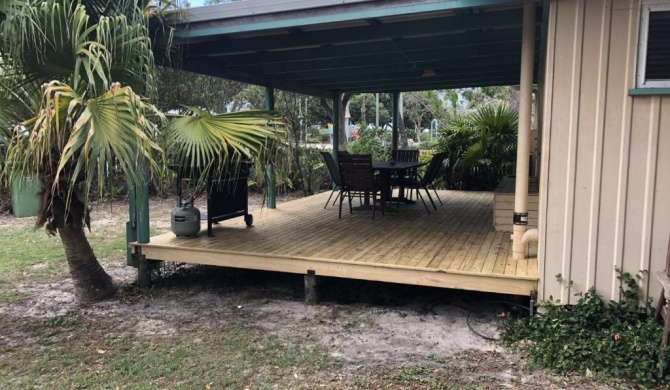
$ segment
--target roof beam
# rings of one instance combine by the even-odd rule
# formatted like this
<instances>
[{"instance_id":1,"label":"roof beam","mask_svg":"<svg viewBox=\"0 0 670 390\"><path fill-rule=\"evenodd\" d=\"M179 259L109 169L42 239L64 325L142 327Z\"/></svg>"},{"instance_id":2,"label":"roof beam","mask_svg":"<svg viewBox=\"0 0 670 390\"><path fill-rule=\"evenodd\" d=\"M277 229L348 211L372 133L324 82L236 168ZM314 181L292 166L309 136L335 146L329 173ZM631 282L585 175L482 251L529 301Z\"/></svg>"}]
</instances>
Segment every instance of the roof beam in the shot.
<instances>
[{"instance_id":1,"label":"roof beam","mask_svg":"<svg viewBox=\"0 0 670 390\"><path fill-rule=\"evenodd\" d=\"M518 85L519 82L518 73L515 75L505 75L488 79L484 79L477 77L468 79L446 80L436 80L417 83L418 82L412 82L390 86L383 84L363 84L350 88L346 89L347 92L356 93L383 92L403 91L438 90L490 86L513 85Z\"/></svg>"},{"instance_id":2,"label":"roof beam","mask_svg":"<svg viewBox=\"0 0 670 390\"><path fill-rule=\"evenodd\" d=\"M379 72L375 74L367 75L332 77L325 77L318 79L311 79L305 83L319 88L329 89L329 87L334 85L339 86L365 81L384 81L391 85L396 80L419 79L425 80L422 76L424 70L410 70L412 71L394 72L389 73L385 72ZM465 67L446 69L428 68L436 72L436 76L457 75L461 77L481 75L483 77L492 73L515 71L520 70L520 64L514 63L500 64L482 66L477 63L469 67Z\"/></svg>"},{"instance_id":3,"label":"roof beam","mask_svg":"<svg viewBox=\"0 0 670 390\"><path fill-rule=\"evenodd\" d=\"M474 81L466 81L462 83L458 83L446 85L415 85L410 88L402 89L402 92L419 91L452 89L471 88L482 87L505 86L509 86L518 85L518 81L514 81L510 79L500 79L498 80L488 80L482 83L482 80ZM394 89L386 88L357 88L346 92L355 93L389 93L394 91Z\"/></svg>"},{"instance_id":4,"label":"roof beam","mask_svg":"<svg viewBox=\"0 0 670 390\"><path fill-rule=\"evenodd\" d=\"M191 60L184 63L181 69L188 71L241 82L275 88L283 90L317 97L332 98L333 96L332 92L281 80L272 80L265 78L259 77L246 73L215 66L209 64L204 62L195 61Z\"/></svg>"},{"instance_id":5,"label":"roof beam","mask_svg":"<svg viewBox=\"0 0 670 390\"><path fill-rule=\"evenodd\" d=\"M409 77L395 79L391 80L385 79L357 80L353 80L346 82L332 82L316 84L316 87L322 89L336 89L345 91L358 86L367 86L371 85L378 86L384 86L401 87L406 85L427 84L436 84L457 82L462 80L487 79L495 79L501 77L518 77L519 69L502 69L500 70L491 70L487 72L465 74L465 75L458 73L444 74L428 77L423 77L419 74Z\"/></svg>"},{"instance_id":6,"label":"roof beam","mask_svg":"<svg viewBox=\"0 0 670 390\"><path fill-rule=\"evenodd\" d=\"M367 42L378 40L387 40L391 38L441 34L458 31L478 30L482 28L521 27L522 13L520 9L512 9L503 11L491 12L453 17L446 17L427 19L421 22L411 21L354 27L338 28L326 30L311 31L289 36L285 34L261 36L246 38L231 39L225 43L213 42L198 43L189 45L189 53L194 56L200 56L212 53L227 54L255 51L289 49L297 47L322 46L322 45ZM175 45L184 44L189 41L174 41Z\"/></svg>"},{"instance_id":7,"label":"roof beam","mask_svg":"<svg viewBox=\"0 0 670 390\"><path fill-rule=\"evenodd\" d=\"M241 66L245 71L267 75L276 75L301 72L313 70L331 70L349 67L361 67L376 66L382 69L386 66L403 64L407 67L413 67L417 69L423 69L429 63L451 60L468 60L475 61L479 58L507 56L520 57L521 51L520 44L514 43L491 44L476 46L457 47L452 50L428 51L411 53L411 58L397 55L383 58L377 55L363 57L341 58L335 61L331 60L319 60L291 63L282 63L269 66ZM231 66L233 70L237 66Z\"/></svg>"},{"instance_id":8,"label":"roof beam","mask_svg":"<svg viewBox=\"0 0 670 390\"><path fill-rule=\"evenodd\" d=\"M282 78L286 80L299 80L310 83L313 80L339 78L349 78L365 76L375 76L380 74L397 73L403 73L408 71L408 67L404 64L386 65L382 68L374 66L361 67L363 66L345 67L336 69L299 71L294 73L283 73ZM465 59L427 62L423 64L425 69L444 70L442 71L456 70L466 68L486 67L517 66L520 70L520 57L507 57L491 56L491 57L479 57L474 65L472 59Z\"/></svg>"},{"instance_id":9,"label":"roof beam","mask_svg":"<svg viewBox=\"0 0 670 390\"><path fill-rule=\"evenodd\" d=\"M283 14L268 15L273 17L267 17L248 11L235 18L226 17L226 5L232 10L233 5L223 4L215 8L196 7L189 10L187 21L174 23L177 28L174 38L197 38L218 35L287 28L295 26L308 26L313 25L398 16L474 7L483 7L499 5L521 4L540 0L436 0L430 1L402 0L390 1L380 2L363 2L359 6L345 7L339 0L327 8L315 2L310 6L306 6L307 10L301 12L294 9L286 9ZM310 8L321 10L321 12L309 12ZM190 29L179 29L183 25L188 25ZM340 6L341 12L337 12L336 4ZM213 22L224 22L213 26ZM263 3L259 0L258 5L263 7Z\"/></svg>"},{"instance_id":10,"label":"roof beam","mask_svg":"<svg viewBox=\"0 0 670 390\"><path fill-rule=\"evenodd\" d=\"M458 34L452 34L432 37L414 38L406 38L370 43L362 43L305 49L301 49L272 52L267 51L249 54L233 55L228 55L221 57L225 61L239 65L254 65L287 62L310 61L317 59L335 59L339 57L350 57L374 55L396 54L400 52L408 53L417 51L450 49L459 46L469 46L485 44L517 42L520 46L522 32L520 28L510 28L493 32L477 31ZM188 57L197 57L189 48Z\"/></svg>"}]
</instances>

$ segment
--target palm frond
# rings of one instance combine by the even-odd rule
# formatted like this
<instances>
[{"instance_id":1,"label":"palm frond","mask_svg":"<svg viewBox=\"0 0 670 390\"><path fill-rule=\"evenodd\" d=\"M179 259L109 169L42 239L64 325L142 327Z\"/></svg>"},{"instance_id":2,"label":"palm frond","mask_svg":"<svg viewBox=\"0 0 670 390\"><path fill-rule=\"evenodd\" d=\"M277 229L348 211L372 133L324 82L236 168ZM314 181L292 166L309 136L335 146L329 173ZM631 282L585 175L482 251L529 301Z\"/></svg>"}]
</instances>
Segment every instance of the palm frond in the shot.
<instances>
[{"instance_id":1,"label":"palm frond","mask_svg":"<svg viewBox=\"0 0 670 390\"><path fill-rule=\"evenodd\" d=\"M113 2L70 0L45 0L40 2L26 2L8 9L5 20L2 24L3 43L0 47L0 55L11 64L13 68L23 75L22 82L41 84L53 80L59 80L71 86L80 93L85 91L97 94L106 92L114 81L133 87L140 92L151 91L154 79L153 55L147 27L148 21L141 9L129 0Z\"/></svg>"},{"instance_id":2,"label":"palm frond","mask_svg":"<svg viewBox=\"0 0 670 390\"><path fill-rule=\"evenodd\" d=\"M128 183L139 186L142 182L142 173L137 165L145 160L152 172L158 171L157 161L154 157L154 152L161 152L161 148L150 139L155 129L154 124L146 118L151 113L161 116L154 107L146 103L128 87L122 87L115 83L110 90L99 97L83 101L72 101L68 109L69 116L77 112L76 121L72 126L67 144L64 146L56 174L55 182L59 184L61 176L65 174L70 183L68 187L75 187L85 174L85 195L87 200L91 185L95 181L102 186L104 182L105 168L113 166L115 162L119 164ZM73 167L72 171L68 171L67 167ZM97 173L98 177L93 176Z\"/></svg>"},{"instance_id":3,"label":"palm frond","mask_svg":"<svg viewBox=\"0 0 670 390\"><path fill-rule=\"evenodd\" d=\"M271 159L272 153L278 149L281 139L285 134L285 125L279 113L272 111L252 110L214 115L195 107L187 107L193 115L178 116L168 125L168 140L167 147L171 164L200 174L199 178L201 183L210 174L220 173L231 164L236 165L241 159Z\"/></svg>"},{"instance_id":4,"label":"palm frond","mask_svg":"<svg viewBox=\"0 0 670 390\"><path fill-rule=\"evenodd\" d=\"M482 163L485 158L485 145L481 141L472 145L466 150L461 154L455 166L458 169L468 169Z\"/></svg>"},{"instance_id":5,"label":"palm frond","mask_svg":"<svg viewBox=\"0 0 670 390\"><path fill-rule=\"evenodd\" d=\"M154 108L143 101L129 88L115 84L110 90L98 97L87 99L68 85L56 82L44 86L42 107L36 116L16 126L8 151L7 160L12 166L7 172L9 182L15 177L33 176L41 178L42 182L51 184L53 192L69 201L75 191L84 190L79 200L85 204L88 200L92 183L96 182L103 188L106 169L118 162L127 181L133 185L141 184L142 174L137 165L145 160L152 171L159 170L154 153L161 153L161 149L149 137L155 130L154 124L147 119L148 113L158 114Z\"/></svg>"}]
</instances>

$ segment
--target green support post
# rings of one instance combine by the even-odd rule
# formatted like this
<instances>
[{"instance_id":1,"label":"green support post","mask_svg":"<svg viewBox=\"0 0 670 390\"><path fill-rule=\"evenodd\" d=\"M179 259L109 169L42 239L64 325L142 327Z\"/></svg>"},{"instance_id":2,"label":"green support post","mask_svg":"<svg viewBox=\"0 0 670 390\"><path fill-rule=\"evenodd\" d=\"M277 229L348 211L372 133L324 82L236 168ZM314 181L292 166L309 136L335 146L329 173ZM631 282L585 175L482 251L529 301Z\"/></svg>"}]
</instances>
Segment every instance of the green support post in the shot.
<instances>
[{"instance_id":1,"label":"green support post","mask_svg":"<svg viewBox=\"0 0 670 390\"><path fill-rule=\"evenodd\" d=\"M129 243L133 242L146 243L150 242L149 198L148 187L148 175L146 161L142 161L138 167L141 171L140 182L138 186L130 188L128 193L129 207L129 220L126 224L127 263L130 266L137 266L133 260L133 254Z\"/></svg>"},{"instance_id":2,"label":"green support post","mask_svg":"<svg viewBox=\"0 0 670 390\"><path fill-rule=\"evenodd\" d=\"M399 104L400 92L394 91L392 95L393 116L392 137L392 150L398 150L398 142L399 128L398 124L399 120Z\"/></svg>"},{"instance_id":3,"label":"green support post","mask_svg":"<svg viewBox=\"0 0 670 390\"><path fill-rule=\"evenodd\" d=\"M268 164L266 168L267 190L267 204L269 209L276 209L276 185L275 181L274 168L272 164ZM270 87L266 87L266 110L275 110L274 88Z\"/></svg>"},{"instance_id":4,"label":"green support post","mask_svg":"<svg viewBox=\"0 0 670 390\"><path fill-rule=\"evenodd\" d=\"M266 109L271 111L275 109L275 107L274 88L270 87L266 87Z\"/></svg>"},{"instance_id":5,"label":"green support post","mask_svg":"<svg viewBox=\"0 0 670 390\"><path fill-rule=\"evenodd\" d=\"M139 186L136 191L137 219L137 241L140 243L150 243L150 229L149 206L149 178L147 161L143 160L141 163L141 174Z\"/></svg>"},{"instance_id":6,"label":"green support post","mask_svg":"<svg viewBox=\"0 0 670 390\"><path fill-rule=\"evenodd\" d=\"M336 163L339 163L338 158L339 143L340 125L340 108L341 94L336 92L333 101L333 128L332 143L333 149L332 151L333 157Z\"/></svg>"},{"instance_id":7,"label":"green support post","mask_svg":"<svg viewBox=\"0 0 670 390\"><path fill-rule=\"evenodd\" d=\"M129 220L126 224L126 233L127 255L127 266L136 266L133 260L133 254L132 249L129 244L133 242L137 241L137 232L136 209L136 199L134 187L130 187L128 192L129 210Z\"/></svg>"},{"instance_id":8,"label":"green support post","mask_svg":"<svg viewBox=\"0 0 670 390\"><path fill-rule=\"evenodd\" d=\"M274 168L272 164L268 164L266 168L267 188L267 204L269 209L276 209L276 190L275 185Z\"/></svg>"}]
</instances>

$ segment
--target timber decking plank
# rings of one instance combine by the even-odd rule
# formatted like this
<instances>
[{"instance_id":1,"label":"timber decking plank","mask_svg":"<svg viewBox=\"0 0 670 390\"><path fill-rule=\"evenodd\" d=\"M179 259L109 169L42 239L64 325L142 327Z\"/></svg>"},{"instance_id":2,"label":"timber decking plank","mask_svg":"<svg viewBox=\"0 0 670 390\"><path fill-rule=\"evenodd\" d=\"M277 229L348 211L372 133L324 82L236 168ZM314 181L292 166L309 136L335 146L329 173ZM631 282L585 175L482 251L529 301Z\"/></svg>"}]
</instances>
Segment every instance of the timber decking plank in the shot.
<instances>
[{"instance_id":1,"label":"timber decking plank","mask_svg":"<svg viewBox=\"0 0 670 390\"><path fill-rule=\"evenodd\" d=\"M493 270L491 272L494 274L498 274L505 275L505 268L507 259L510 253L511 247L511 240L509 234L510 233L502 232L504 235L501 245L500 249L496 258Z\"/></svg>"},{"instance_id":2,"label":"timber decking plank","mask_svg":"<svg viewBox=\"0 0 670 390\"><path fill-rule=\"evenodd\" d=\"M198 237L188 239L175 237L171 232L151 238L150 244L135 244L151 259L221 265L233 267L303 273L310 269L315 270L317 274L403 283L509 293L537 289L537 259L532 258L517 267L518 263L511 260L511 246L506 233L492 231L493 194L483 192L439 191L444 204L428 215L420 201L414 205L401 205L382 216L379 211L373 222L369 211L356 211L350 215L345 203L342 220L337 217L338 207L322 208L330 192L279 204L277 209L262 209L253 211L255 225L248 229L241 218L228 220L215 227L215 237L207 237L204 229ZM403 272L411 270L426 273L424 277L403 277Z\"/></svg>"},{"instance_id":3,"label":"timber decking plank","mask_svg":"<svg viewBox=\"0 0 670 390\"><path fill-rule=\"evenodd\" d=\"M472 216L472 221L476 221L466 226L459 238L459 243L451 261L449 261L448 269L447 267L438 266L441 269L456 270L460 270L463 265L467 264L466 259L471 247L473 238L477 233L477 231L482 229L482 222L483 220L485 225L490 219L490 214L486 209L484 210L478 209L476 214Z\"/></svg>"},{"instance_id":4,"label":"timber decking plank","mask_svg":"<svg viewBox=\"0 0 670 390\"><path fill-rule=\"evenodd\" d=\"M494 270L496 260L498 255L501 250L504 239L508 234L501 232L496 232L493 242L489 251L485 254L485 258L483 263L481 267L476 271L481 273L488 274L493 273L493 268Z\"/></svg>"},{"instance_id":5,"label":"timber decking plank","mask_svg":"<svg viewBox=\"0 0 670 390\"><path fill-rule=\"evenodd\" d=\"M401 205L400 208L396 209L398 213L402 212L411 213L409 218L405 218L399 223L394 224L394 231L391 235L387 231L382 235L372 238L370 244L365 251L361 251L351 259L355 260L361 260L367 262L375 263L398 264L409 252L408 248L414 238L421 236L422 232L421 229L417 228L417 223L420 219L420 210L417 209L418 204L412 205ZM405 233L415 227L413 234L409 235ZM404 232L402 234L398 234L394 232Z\"/></svg>"},{"instance_id":6,"label":"timber decking plank","mask_svg":"<svg viewBox=\"0 0 670 390\"><path fill-rule=\"evenodd\" d=\"M464 203L460 205L462 209L455 209L454 212L460 218L452 218L447 225L449 229L445 229L444 235L449 235L448 239L437 242L438 246L431 246L427 248L427 251L422 260L415 264L420 267L437 268L444 260L450 261L452 257L451 249L456 245L461 237L457 234L462 231L463 226L467 226L470 218L480 212L480 208L476 206L482 197L478 194L473 192L471 197L466 198Z\"/></svg>"},{"instance_id":7,"label":"timber decking plank","mask_svg":"<svg viewBox=\"0 0 670 390\"><path fill-rule=\"evenodd\" d=\"M467 202L460 205L460 208L453 209L455 214L459 215L459 218L452 218L450 222L451 232L449 239L444 241L440 247L436 250L427 266L429 268L447 268L453 259L454 254L457 252L457 246L461 237L458 232L463 233L462 226L467 226L472 217L477 214L479 207L477 207L478 195L473 192L472 197L466 198Z\"/></svg>"},{"instance_id":8,"label":"timber decking plank","mask_svg":"<svg viewBox=\"0 0 670 390\"><path fill-rule=\"evenodd\" d=\"M475 257L474 261L471 265L469 270L472 272L476 272L481 273L487 265L487 261L492 261L488 268L492 269L495 258L500 247L501 246L502 234L494 230L486 235L486 242L483 243ZM489 271L486 273L490 273L490 269Z\"/></svg>"}]
</instances>

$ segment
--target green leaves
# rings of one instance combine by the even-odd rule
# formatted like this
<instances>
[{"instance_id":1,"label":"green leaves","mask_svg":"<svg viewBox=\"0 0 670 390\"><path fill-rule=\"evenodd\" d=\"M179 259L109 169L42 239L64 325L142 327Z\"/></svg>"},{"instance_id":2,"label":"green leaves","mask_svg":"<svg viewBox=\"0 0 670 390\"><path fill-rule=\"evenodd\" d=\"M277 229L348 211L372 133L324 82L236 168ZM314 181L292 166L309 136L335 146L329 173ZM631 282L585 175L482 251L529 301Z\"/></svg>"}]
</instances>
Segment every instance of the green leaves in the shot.
<instances>
[{"instance_id":1,"label":"green leaves","mask_svg":"<svg viewBox=\"0 0 670 390\"><path fill-rule=\"evenodd\" d=\"M513 173L516 160L516 150L518 119L518 114L515 110L504 104L483 106L473 112L455 114L450 117L446 127L440 131L440 135L438 143L439 149L447 153L447 169L446 178L449 188L476 190L493 190L503 176Z\"/></svg>"},{"instance_id":2,"label":"green leaves","mask_svg":"<svg viewBox=\"0 0 670 390\"><path fill-rule=\"evenodd\" d=\"M0 128L12 130L3 178L38 176L49 193L43 194L43 215L38 221L51 219L50 198L64 198L68 206L73 196L86 205L94 182L102 194L113 172L122 172L130 186L143 183L145 173L163 174L166 160L160 147L153 140L159 138L159 127L153 122L164 120L163 115L139 96L153 93L155 68L148 21L162 11L149 1L123 0L113 1L91 0L16 0L0 2L1 32L0 55ZM227 164L245 158L271 159L281 141L283 126L280 116L275 112L258 111L213 115L200 108L189 108L193 115L177 117L167 129L167 148L175 163L192 168L203 174L199 178L203 181L210 169L220 170Z\"/></svg>"},{"instance_id":3,"label":"green leaves","mask_svg":"<svg viewBox=\"0 0 670 390\"><path fill-rule=\"evenodd\" d=\"M111 169L122 169L128 182L136 185L140 183L139 161L145 160L154 171L158 169L155 154L162 154L161 148L150 140L157 128L149 119L149 114L163 120L162 115L145 102L128 87L122 87L117 84L100 96L88 99L68 85L57 82L53 82L44 86L42 106L36 116L25 121L16 127L8 149L7 159L12 165L6 173L10 181L15 177L34 176L41 177L46 182L53 183L52 191L68 199L83 185L80 201L86 203L92 183L97 182L102 188L105 184L104 175Z\"/></svg>"},{"instance_id":4,"label":"green leaves","mask_svg":"<svg viewBox=\"0 0 670 390\"><path fill-rule=\"evenodd\" d=\"M188 167L193 174L197 172L199 180L203 181L210 172L220 172L229 164L236 165L242 159L262 158L261 160L271 159L285 134L284 124L279 114L273 111L252 110L214 115L196 107L188 107L193 115L176 116L167 127L167 141L166 148L169 155L169 163L182 168Z\"/></svg>"},{"instance_id":5,"label":"green leaves","mask_svg":"<svg viewBox=\"0 0 670 390\"><path fill-rule=\"evenodd\" d=\"M460 169L468 169L480 164L490 166L495 170L506 172L510 166L513 166L516 158L516 147L518 124L518 112L506 105L501 104L495 107L485 105L472 114L471 119L472 128L478 133L478 138L475 144L471 145L460 157L456 166Z\"/></svg>"},{"instance_id":6,"label":"green leaves","mask_svg":"<svg viewBox=\"0 0 670 390\"><path fill-rule=\"evenodd\" d=\"M634 276L616 269L620 283L621 300L605 303L593 287L583 293L578 293L579 299L575 306L559 306L550 301L544 303L545 314L531 317L513 318L506 317L502 323L504 330L501 336L505 342L510 343L525 339L530 341L527 350L534 363L560 371L576 371L610 377L630 379L644 386L653 386L666 380L659 375L659 368L666 363L658 359L662 352L668 357L668 347L661 347L660 343L663 326L654 319L654 309L650 300L640 303L640 289L635 280L645 274L641 272Z\"/></svg>"},{"instance_id":7,"label":"green leaves","mask_svg":"<svg viewBox=\"0 0 670 390\"><path fill-rule=\"evenodd\" d=\"M0 54L20 76L13 80L18 85L29 83L39 85L55 79L70 85L79 93L101 94L108 90L113 82L120 82L133 87L141 93L152 91L154 62L148 31L148 19L132 0L118 1L115 7L108 7L115 2L104 2L109 6L103 6L100 1L54 0L38 1L8 1L0 10L6 19L2 24L2 43L0 47Z\"/></svg>"}]
</instances>

